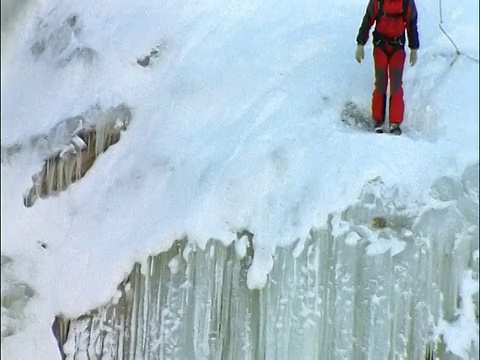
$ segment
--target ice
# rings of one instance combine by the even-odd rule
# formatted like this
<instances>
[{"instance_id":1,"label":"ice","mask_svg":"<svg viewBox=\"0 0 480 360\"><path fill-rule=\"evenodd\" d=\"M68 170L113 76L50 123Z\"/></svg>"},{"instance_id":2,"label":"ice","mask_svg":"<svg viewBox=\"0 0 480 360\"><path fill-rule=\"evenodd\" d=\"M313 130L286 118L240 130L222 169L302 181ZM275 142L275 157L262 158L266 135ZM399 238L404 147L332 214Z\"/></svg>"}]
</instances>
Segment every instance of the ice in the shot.
<instances>
[{"instance_id":1,"label":"ice","mask_svg":"<svg viewBox=\"0 0 480 360\"><path fill-rule=\"evenodd\" d=\"M2 273L2 356L13 359L97 358L132 359L297 359L339 358L370 359L475 358L478 353L478 257L479 92L478 59L456 54L451 43L438 28L438 0L418 2L421 45L417 65L404 68L405 119L402 136L376 135L366 130L373 83L372 43L367 43L365 61L359 65L353 60L355 34L365 10L366 1L348 0L326 4L311 0L281 2L270 0L225 1L219 0L153 2L149 0L102 2L91 0L2 0L1 231L2 254L13 261ZM442 23L463 54L478 54L478 1L444 2ZM65 146L73 145L78 155L65 162L58 156Z\"/></svg>"},{"instance_id":2,"label":"ice","mask_svg":"<svg viewBox=\"0 0 480 360\"><path fill-rule=\"evenodd\" d=\"M355 246L360 239L361 241L361 237L358 233L354 232L350 232L347 236L345 240L346 245Z\"/></svg>"},{"instance_id":3,"label":"ice","mask_svg":"<svg viewBox=\"0 0 480 360\"><path fill-rule=\"evenodd\" d=\"M15 278L14 265L14 261L8 257L1 255L1 270L2 274L1 281L1 337L3 342L4 338L14 335L24 329L28 324L28 319L25 313L25 309L29 301L35 294L34 290L27 284Z\"/></svg>"},{"instance_id":4,"label":"ice","mask_svg":"<svg viewBox=\"0 0 480 360\"><path fill-rule=\"evenodd\" d=\"M71 139L71 141L72 143L76 150L76 151L80 151L84 150L87 146L84 140L82 139L77 135Z\"/></svg>"},{"instance_id":5,"label":"ice","mask_svg":"<svg viewBox=\"0 0 480 360\"><path fill-rule=\"evenodd\" d=\"M304 241L303 250L294 256L296 244L286 248L277 248L265 285L257 290L248 284L248 271L258 252L244 252L246 234L227 247L211 240L204 249L192 247L186 240L178 242L168 251L149 258L144 267L137 264L128 278L129 290L122 284L122 296L119 301L102 307L73 322L68 340L69 358L100 356L104 359L136 357L147 359L180 358L240 359L316 359L328 354L334 358L399 359L422 359L431 356L446 359L475 359L478 353L478 304L473 301L478 294L478 267L472 266L472 261L478 261L478 224L465 222L465 196L460 190L476 191L458 177L447 179L457 197L444 199L448 204L441 210L434 210L407 198L396 189L387 189L380 180L367 184L359 201L340 213L332 215L324 228L312 229L311 236ZM385 214L386 228L370 230L369 218L383 209L389 209ZM104 344L101 349L81 344ZM447 223L449 232L438 225Z\"/></svg>"},{"instance_id":6,"label":"ice","mask_svg":"<svg viewBox=\"0 0 480 360\"><path fill-rule=\"evenodd\" d=\"M63 159L67 159L71 157L71 156L75 156L77 152L77 150L74 144L70 144L66 146L65 145L64 149L60 152L59 157Z\"/></svg>"}]
</instances>

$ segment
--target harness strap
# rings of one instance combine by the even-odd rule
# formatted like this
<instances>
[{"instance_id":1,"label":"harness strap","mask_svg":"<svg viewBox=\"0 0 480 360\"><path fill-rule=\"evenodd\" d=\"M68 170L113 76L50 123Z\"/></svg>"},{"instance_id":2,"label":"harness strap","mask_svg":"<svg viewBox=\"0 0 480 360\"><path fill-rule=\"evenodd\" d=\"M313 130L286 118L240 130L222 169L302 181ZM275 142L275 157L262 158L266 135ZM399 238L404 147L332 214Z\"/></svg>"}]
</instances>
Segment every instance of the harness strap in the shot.
<instances>
[{"instance_id":1,"label":"harness strap","mask_svg":"<svg viewBox=\"0 0 480 360\"><path fill-rule=\"evenodd\" d=\"M391 46L394 50L399 49L404 47L405 41L405 33L394 38L388 37L374 30L373 35L373 41L374 45L379 46L383 48L387 45ZM400 17L405 15L408 9L408 0L402 0L402 13L398 14L388 14L384 12L383 6L385 0L379 0L378 11L376 21L378 22L381 18L385 16L392 17Z\"/></svg>"},{"instance_id":2,"label":"harness strap","mask_svg":"<svg viewBox=\"0 0 480 360\"><path fill-rule=\"evenodd\" d=\"M393 47L403 47L405 43L405 34L403 34L394 38L391 38L384 35L374 30L373 35L373 41L374 45L387 44Z\"/></svg>"},{"instance_id":3,"label":"harness strap","mask_svg":"<svg viewBox=\"0 0 480 360\"><path fill-rule=\"evenodd\" d=\"M393 14L393 15L385 13L383 8L384 2L384 0L378 0L379 2L377 15L376 19L377 23L383 16L394 17L404 16L406 14L408 6L408 0L403 0L402 3L402 13L400 14Z\"/></svg>"}]
</instances>

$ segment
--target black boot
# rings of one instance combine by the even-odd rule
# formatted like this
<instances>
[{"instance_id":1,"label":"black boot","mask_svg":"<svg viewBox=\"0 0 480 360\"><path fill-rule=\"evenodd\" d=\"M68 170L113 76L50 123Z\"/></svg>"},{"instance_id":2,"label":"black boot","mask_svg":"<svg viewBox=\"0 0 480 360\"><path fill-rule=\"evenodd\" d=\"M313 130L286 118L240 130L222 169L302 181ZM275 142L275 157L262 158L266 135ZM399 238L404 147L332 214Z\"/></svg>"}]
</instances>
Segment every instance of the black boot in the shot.
<instances>
[{"instance_id":1,"label":"black boot","mask_svg":"<svg viewBox=\"0 0 480 360\"><path fill-rule=\"evenodd\" d=\"M378 122L374 120L373 123L373 130L374 132L379 134L384 133L383 127L384 123L383 121L379 122Z\"/></svg>"},{"instance_id":2,"label":"black boot","mask_svg":"<svg viewBox=\"0 0 480 360\"><path fill-rule=\"evenodd\" d=\"M392 134L397 135L401 135L402 133L402 131L399 124L395 123L391 123L389 127L389 132Z\"/></svg>"}]
</instances>

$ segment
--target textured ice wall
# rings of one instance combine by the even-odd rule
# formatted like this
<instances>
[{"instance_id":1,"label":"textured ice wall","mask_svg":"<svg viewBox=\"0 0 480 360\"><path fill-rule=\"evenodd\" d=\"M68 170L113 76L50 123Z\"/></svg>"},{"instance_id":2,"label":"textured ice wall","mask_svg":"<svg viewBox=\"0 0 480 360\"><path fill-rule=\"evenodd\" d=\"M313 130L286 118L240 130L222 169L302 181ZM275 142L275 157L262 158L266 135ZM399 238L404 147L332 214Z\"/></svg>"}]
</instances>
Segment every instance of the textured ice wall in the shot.
<instances>
[{"instance_id":1,"label":"textured ice wall","mask_svg":"<svg viewBox=\"0 0 480 360\"><path fill-rule=\"evenodd\" d=\"M413 201L406 192L385 187L379 178L366 185L357 203L340 214L333 214L324 228L311 231L311 236L289 248L277 248L273 267L266 286L260 290L249 290L246 285L246 275L254 253L251 246L253 235L245 231L232 246L226 247L213 240L202 250L184 240L176 242L169 251L149 258L144 265L136 264L130 276L120 286L116 300L69 323L68 331L60 341L68 358L117 359L420 359L429 357L443 359L478 358L478 164L467 169L461 178L440 178L432 187L426 199ZM385 218L385 224L370 222L374 217Z\"/></svg>"},{"instance_id":2,"label":"textured ice wall","mask_svg":"<svg viewBox=\"0 0 480 360\"><path fill-rule=\"evenodd\" d=\"M120 132L126 129L131 119L131 111L124 103L106 110L96 109L93 114L69 118L60 122L49 132L54 135L45 138L45 142L52 148L58 147L55 142L62 138L66 139L58 151L44 160L44 165L39 173L32 175L33 185L24 195L24 205L30 208L38 198L44 198L64 190L74 182L80 180L91 167L98 156L120 140ZM92 125L88 123L89 117L95 119Z\"/></svg>"},{"instance_id":3,"label":"textured ice wall","mask_svg":"<svg viewBox=\"0 0 480 360\"><path fill-rule=\"evenodd\" d=\"M26 10L28 4L32 2L31 0L1 0L0 5L1 3L1 12L0 10L1 18L1 26L2 40L4 40L4 34L8 31L15 21L18 21L22 14Z\"/></svg>"},{"instance_id":4,"label":"textured ice wall","mask_svg":"<svg viewBox=\"0 0 480 360\"><path fill-rule=\"evenodd\" d=\"M24 315L24 311L27 304L34 295L34 291L28 284L21 282L16 279L14 268L14 260L2 255L1 260L1 339L13 335L26 327L28 319Z\"/></svg>"}]
</instances>

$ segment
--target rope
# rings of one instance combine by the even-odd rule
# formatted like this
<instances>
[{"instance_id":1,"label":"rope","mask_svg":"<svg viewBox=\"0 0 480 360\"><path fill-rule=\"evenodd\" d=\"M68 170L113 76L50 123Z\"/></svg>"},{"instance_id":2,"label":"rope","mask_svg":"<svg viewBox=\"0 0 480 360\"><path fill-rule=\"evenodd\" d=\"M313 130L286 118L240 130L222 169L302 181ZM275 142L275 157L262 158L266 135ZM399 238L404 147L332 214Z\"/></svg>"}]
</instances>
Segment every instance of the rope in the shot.
<instances>
[{"instance_id":1,"label":"rope","mask_svg":"<svg viewBox=\"0 0 480 360\"><path fill-rule=\"evenodd\" d=\"M475 62L479 63L479 59L473 57L460 51L457 46L453 40L447 33L444 29L442 25L443 24L442 7L442 0L439 0L439 4L440 20L439 27L442 32L447 38L455 48L456 55L450 66L452 66L457 59L462 55Z\"/></svg>"}]
</instances>

